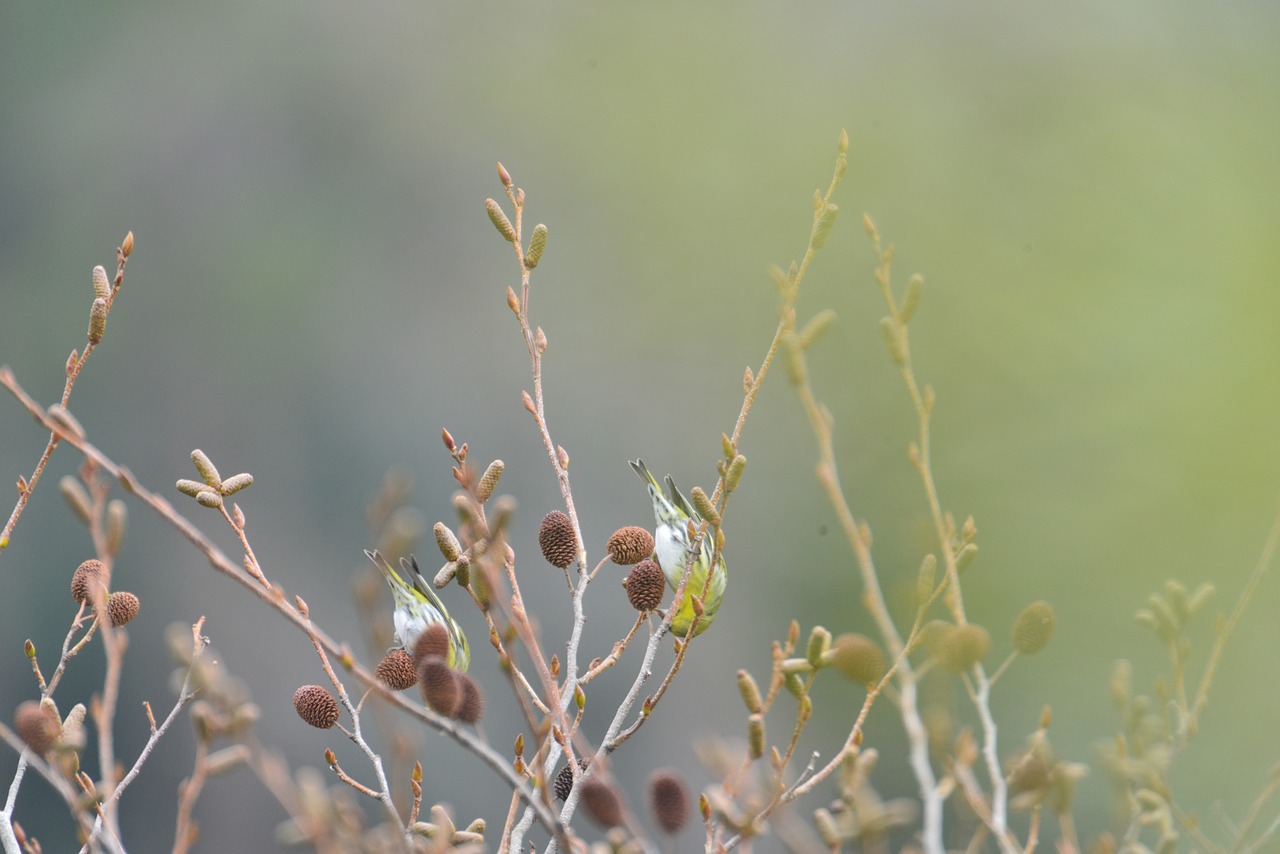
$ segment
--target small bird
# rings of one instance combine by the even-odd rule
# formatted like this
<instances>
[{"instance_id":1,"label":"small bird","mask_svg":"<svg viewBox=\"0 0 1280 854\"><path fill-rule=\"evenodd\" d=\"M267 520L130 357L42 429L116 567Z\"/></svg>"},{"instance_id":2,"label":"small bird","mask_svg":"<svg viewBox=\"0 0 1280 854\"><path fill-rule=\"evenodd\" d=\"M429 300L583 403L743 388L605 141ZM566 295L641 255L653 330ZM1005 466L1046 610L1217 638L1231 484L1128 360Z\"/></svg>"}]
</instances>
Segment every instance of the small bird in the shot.
<instances>
[{"instance_id":1,"label":"small bird","mask_svg":"<svg viewBox=\"0 0 1280 854\"><path fill-rule=\"evenodd\" d=\"M656 526L654 536L657 561L673 591L678 588L691 556L688 522L692 522L695 528L700 527L704 521L675 485L670 476L665 479L666 491L641 459L630 463L647 487L653 504ZM700 553L692 566L683 604L672 620L671 631L680 638L687 636L694 617L693 596L703 597L714 549L712 536L709 531L702 537ZM727 583L726 561L721 553L703 601L703 614L697 625L695 636L709 628L720 606Z\"/></svg>"},{"instance_id":2,"label":"small bird","mask_svg":"<svg viewBox=\"0 0 1280 854\"><path fill-rule=\"evenodd\" d=\"M384 575L392 591L395 603L393 618L396 644L411 652L419 634L430 624L442 623L448 631L451 643L446 661L448 666L458 671L467 671L470 660L469 645L462 629L449 615L444 605L421 574L415 558L401 558L400 565L413 584L408 584L377 551L365 550L365 554Z\"/></svg>"}]
</instances>

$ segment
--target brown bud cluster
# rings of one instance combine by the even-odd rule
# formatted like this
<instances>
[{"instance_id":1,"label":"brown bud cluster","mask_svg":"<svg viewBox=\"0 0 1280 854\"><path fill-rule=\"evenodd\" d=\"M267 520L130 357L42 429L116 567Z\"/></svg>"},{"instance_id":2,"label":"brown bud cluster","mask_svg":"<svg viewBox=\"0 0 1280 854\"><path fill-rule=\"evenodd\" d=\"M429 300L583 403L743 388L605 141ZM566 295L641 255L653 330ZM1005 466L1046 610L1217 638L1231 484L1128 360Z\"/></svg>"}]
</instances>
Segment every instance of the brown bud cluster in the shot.
<instances>
[{"instance_id":1,"label":"brown bud cluster","mask_svg":"<svg viewBox=\"0 0 1280 854\"><path fill-rule=\"evenodd\" d=\"M637 526L627 526L617 530L608 539L606 549L612 560L617 564L627 566L633 565L651 556L654 550L654 538L647 529Z\"/></svg>"},{"instance_id":2,"label":"brown bud cluster","mask_svg":"<svg viewBox=\"0 0 1280 854\"><path fill-rule=\"evenodd\" d=\"M303 685L295 692L293 702L295 709L300 717L311 726L321 729L328 729L334 726L339 718L339 708L336 700L326 689L318 685Z\"/></svg>"},{"instance_id":3,"label":"brown bud cluster","mask_svg":"<svg viewBox=\"0 0 1280 854\"><path fill-rule=\"evenodd\" d=\"M562 511L556 510L547 514L541 522L538 535L539 546L546 560L554 566L565 570L577 557L577 541L573 525L569 516Z\"/></svg>"}]
</instances>

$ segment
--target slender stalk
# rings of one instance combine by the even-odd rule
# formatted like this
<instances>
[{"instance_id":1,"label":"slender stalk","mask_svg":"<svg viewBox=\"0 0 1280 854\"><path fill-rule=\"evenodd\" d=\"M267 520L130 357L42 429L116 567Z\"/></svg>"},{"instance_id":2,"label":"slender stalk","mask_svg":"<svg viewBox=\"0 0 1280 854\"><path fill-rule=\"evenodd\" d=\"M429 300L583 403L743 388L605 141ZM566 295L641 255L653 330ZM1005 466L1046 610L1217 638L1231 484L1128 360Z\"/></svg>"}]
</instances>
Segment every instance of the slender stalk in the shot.
<instances>
[{"instance_id":1,"label":"slender stalk","mask_svg":"<svg viewBox=\"0 0 1280 854\"><path fill-rule=\"evenodd\" d=\"M26 479L25 487L20 490L18 499L8 519L0 532L0 553L9 545L12 532L23 512L61 438L61 431L51 426L50 438L30 477ZM96 347L95 341L88 341L83 352L76 358L68 360L64 385L60 400L63 407L68 405L73 388L91 353ZM117 268L110 292L106 298L108 315L123 282L123 276L128 257L123 248L117 248ZM132 232L128 233L125 243L132 252Z\"/></svg>"},{"instance_id":2,"label":"slender stalk","mask_svg":"<svg viewBox=\"0 0 1280 854\"><path fill-rule=\"evenodd\" d=\"M275 586L267 588L252 578L215 545L206 535L164 499L141 484L129 470L118 464L85 439L64 435L64 440L119 481L123 488L162 518L206 558L214 569L237 583L304 633L314 632L315 638L329 654L336 655L359 682L405 713L453 739L479 759L518 793L525 802L533 807L534 816L550 833L558 835L568 833L524 781L515 775L506 759L495 752L481 739L458 724L387 690L366 668L351 659L349 651L317 627L308 628L308 620L284 601L284 590ZM52 430L55 426L42 407L29 396L6 366L0 366L0 383L43 425Z\"/></svg>"}]
</instances>

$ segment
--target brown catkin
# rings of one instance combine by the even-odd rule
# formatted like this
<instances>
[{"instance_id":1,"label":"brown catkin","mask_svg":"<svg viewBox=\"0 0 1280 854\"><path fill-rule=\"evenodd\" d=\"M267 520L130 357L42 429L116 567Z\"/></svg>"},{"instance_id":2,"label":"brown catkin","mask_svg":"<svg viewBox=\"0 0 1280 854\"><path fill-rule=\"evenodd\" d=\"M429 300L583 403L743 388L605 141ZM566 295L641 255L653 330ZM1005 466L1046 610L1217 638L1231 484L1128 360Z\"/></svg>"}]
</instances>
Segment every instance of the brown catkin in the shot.
<instances>
[{"instance_id":1,"label":"brown catkin","mask_svg":"<svg viewBox=\"0 0 1280 854\"><path fill-rule=\"evenodd\" d=\"M61 724L53 710L34 700L28 700L19 704L14 714L14 730L25 743L36 753L42 756L47 753L61 733Z\"/></svg>"},{"instance_id":2,"label":"brown catkin","mask_svg":"<svg viewBox=\"0 0 1280 854\"><path fill-rule=\"evenodd\" d=\"M547 514L540 524L538 538L540 548L546 560L554 566L565 570L577 556L577 542L572 522L569 516L562 511L556 510Z\"/></svg>"},{"instance_id":3,"label":"brown catkin","mask_svg":"<svg viewBox=\"0 0 1280 854\"><path fill-rule=\"evenodd\" d=\"M659 565L651 559L646 559L635 566L629 573L624 582L629 601L637 611L645 612L654 610L661 603L665 588L666 580Z\"/></svg>"},{"instance_id":4,"label":"brown catkin","mask_svg":"<svg viewBox=\"0 0 1280 854\"><path fill-rule=\"evenodd\" d=\"M416 666L429 656L437 656L447 660L451 645L448 629L441 623L432 623L420 632L413 644L412 651L412 659Z\"/></svg>"},{"instance_id":5,"label":"brown catkin","mask_svg":"<svg viewBox=\"0 0 1280 854\"><path fill-rule=\"evenodd\" d=\"M603 827L615 827L623 823L623 812L621 802L616 792L611 785L598 777L591 777L582 782L581 802L589 817Z\"/></svg>"},{"instance_id":6,"label":"brown catkin","mask_svg":"<svg viewBox=\"0 0 1280 854\"><path fill-rule=\"evenodd\" d=\"M656 824L666 833L674 834L680 831L688 821L690 798L688 790L679 774L672 769L661 769L654 772L649 781L649 805Z\"/></svg>"},{"instance_id":7,"label":"brown catkin","mask_svg":"<svg viewBox=\"0 0 1280 854\"><path fill-rule=\"evenodd\" d=\"M100 586L105 591L108 581L108 574L105 566L100 560L90 559L81 563L74 572L71 584L71 591L74 601L81 604L92 604L91 585Z\"/></svg>"},{"instance_id":8,"label":"brown catkin","mask_svg":"<svg viewBox=\"0 0 1280 854\"><path fill-rule=\"evenodd\" d=\"M637 526L627 526L617 530L608 539L606 549L612 560L617 564L627 566L633 565L651 556L654 550L654 538L647 529Z\"/></svg>"},{"instance_id":9,"label":"brown catkin","mask_svg":"<svg viewBox=\"0 0 1280 854\"><path fill-rule=\"evenodd\" d=\"M110 622L113 627L120 627L126 625L138 616L140 609L140 600L134 593L119 591L111 594L107 601L107 611Z\"/></svg>"},{"instance_id":10,"label":"brown catkin","mask_svg":"<svg viewBox=\"0 0 1280 854\"><path fill-rule=\"evenodd\" d=\"M339 720L339 708L336 700L326 689L318 685L304 685L296 690L293 700L295 709L300 717L311 726L321 729L329 729Z\"/></svg>"},{"instance_id":11,"label":"brown catkin","mask_svg":"<svg viewBox=\"0 0 1280 854\"><path fill-rule=\"evenodd\" d=\"M412 656L402 648L396 648L386 653L375 669L375 675L378 680L393 690L400 691L411 687L417 683L417 675Z\"/></svg>"},{"instance_id":12,"label":"brown catkin","mask_svg":"<svg viewBox=\"0 0 1280 854\"><path fill-rule=\"evenodd\" d=\"M427 655L419 661L417 672L423 695L428 705L439 714L451 717L456 713L462 698L462 689L456 672L449 667L444 657L436 655Z\"/></svg>"}]
</instances>

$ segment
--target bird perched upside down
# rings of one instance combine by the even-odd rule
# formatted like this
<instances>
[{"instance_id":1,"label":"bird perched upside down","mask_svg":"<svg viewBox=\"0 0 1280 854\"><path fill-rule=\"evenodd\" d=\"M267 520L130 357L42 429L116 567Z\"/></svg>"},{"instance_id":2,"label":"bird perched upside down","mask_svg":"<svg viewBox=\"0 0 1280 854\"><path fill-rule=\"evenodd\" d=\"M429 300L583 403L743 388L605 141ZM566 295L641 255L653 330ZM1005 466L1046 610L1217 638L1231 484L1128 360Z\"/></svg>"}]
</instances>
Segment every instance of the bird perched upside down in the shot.
<instances>
[{"instance_id":1,"label":"bird perched upside down","mask_svg":"<svg viewBox=\"0 0 1280 854\"><path fill-rule=\"evenodd\" d=\"M665 480L665 493L663 486L640 459L629 463L646 485L653 504L656 526L654 534L656 559L673 591L677 589L692 557L689 523L698 529L704 521L676 486L669 475ZM693 560L684 600L671 622L672 633L686 638L694 618L693 596L702 598L709 574L711 579L703 603L703 614L694 632L695 636L709 628L719 609L727 583L727 567L722 553L712 571L713 538L709 532L702 537L699 553Z\"/></svg>"},{"instance_id":2,"label":"bird perched upside down","mask_svg":"<svg viewBox=\"0 0 1280 854\"><path fill-rule=\"evenodd\" d=\"M469 645L461 627L450 617L446 608L422 575L414 558L400 559L401 568L411 580L411 585L376 551L365 550L366 555L385 577L392 591L395 603L393 618L396 644L411 652L418 636L426 627L434 623L440 623L448 630L450 646L446 660L449 667L459 671L467 671L470 662Z\"/></svg>"}]
</instances>

